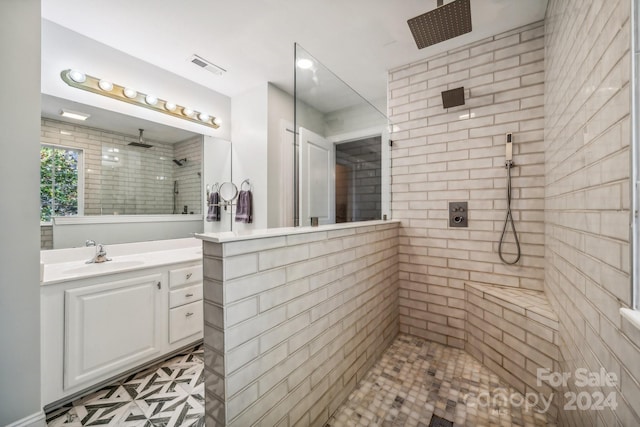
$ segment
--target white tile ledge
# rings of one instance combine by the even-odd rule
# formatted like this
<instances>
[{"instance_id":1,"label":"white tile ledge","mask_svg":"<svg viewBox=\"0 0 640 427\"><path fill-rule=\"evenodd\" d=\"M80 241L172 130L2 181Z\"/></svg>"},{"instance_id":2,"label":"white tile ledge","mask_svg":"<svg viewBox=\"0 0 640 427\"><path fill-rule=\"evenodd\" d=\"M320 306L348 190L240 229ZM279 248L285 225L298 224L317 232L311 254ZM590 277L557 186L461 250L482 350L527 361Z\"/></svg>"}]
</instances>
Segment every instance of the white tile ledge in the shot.
<instances>
[{"instance_id":1,"label":"white tile ledge","mask_svg":"<svg viewBox=\"0 0 640 427\"><path fill-rule=\"evenodd\" d=\"M376 220L372 221L368 221L334 224L322 225L315 227L306 226L304 227L291 227L275 228L240 231L195 234L195 237L204 241L216 243L222 243L251 240L258 239L309 233L322 232L355 228L400 224L400 220Z\"/></svg>"},{"instance_id":2,"label":"white tile ledge","mask_svg":"<svg viewBox=\"0 0 640 427\"><path fill-rule=\"evenodd\" d=\"M189 214L185 215L179 214L160 214L156 215L101 215L52 217L53 222L56 226L80 224L97 224L128 223L168 222L203 221L203 214Z\"/></svg>"},{"instance_id":3,"label":"white tile ledge","mask_svg":"<svg viewBox=\"0 0 640 427\"><path fill-rule=\"evenodd\" d=\"M640 310L635 310L627 308L620 308L620 315L629 322L629 323L640 331Z\"/></svg>"}]
</instances>

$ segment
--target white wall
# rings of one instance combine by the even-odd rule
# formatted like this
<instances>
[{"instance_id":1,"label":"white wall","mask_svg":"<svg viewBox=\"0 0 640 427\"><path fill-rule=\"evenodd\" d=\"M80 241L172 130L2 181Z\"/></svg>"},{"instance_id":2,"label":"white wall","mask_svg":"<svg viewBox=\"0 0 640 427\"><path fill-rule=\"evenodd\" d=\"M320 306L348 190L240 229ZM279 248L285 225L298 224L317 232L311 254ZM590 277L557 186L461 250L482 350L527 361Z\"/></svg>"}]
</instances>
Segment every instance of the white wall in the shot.
<instances>
[{"instance_id":1,"label":"white wall","mask_svg":"<svg viewBox=\"0 0 640 427\"><path fill-rule=\"evenodd\" d=\"M293 131L294 111L294 104L292 96L269 83L268 90L268 189L269 196L268 211L268 227L274 227L293 226L293 208L293 175L294 135Z\"/></svg>"},{"instance_id":2,"label":"white wall","mask_svg":"<svg viewBox=\"0 0 640 427\"><path fill-rule=\"evenodd\" d=\"M388 125L388 120L386 116L369 104L363 101L361 104L330 112L324 115L325 128L324 132L324 136L329 138L336 135L342 135L357 132L361 132L366 129L377 130L379 135Z\"/></svg>"},{"instance_id":3,"label":"white wall","mask_svg":"<svg viewBox=\"0 0 640 427\"><path fill-rule=\"evenodd\" d=\"M206 198L206 188L208 184L212 188L216 183L220 184L231 179L231 155L232 145L230 141L214 138L209 136L205 136L203 146L203 192L204 232L214 232L229 231L231 228L231 215L225 215L224 209L221 212L221 220L218 222L208 222L206 219L208 208Z\"/></svg>"},{"instance_id":4,"label":"white wall","mask_svg":"<svg viewBox=\"0 0 640 427\"><path fill-rule=\"evenodd\" d=\"M247 229L256 229L267 228L268 181L267 164L267 121L267 99L268 85L264 84L232 99L231 101L232 121L231 138L233 142L232 147L232 177L239 190L242 181L249 179L253 187L253 224L248 224L232 222L233 231L241 231Z\"/></svg>"},{"instance_id":5,"label":"white wall","mask_svg":"<svg viewBox=\"0 0 640 427\"><path fill-rule=\"evenodd\" d=\"M181 77L74 32L49 21L42 20L42 92L48 94L140 118L199 133L230 140L230 99L226 96ZM221 118L223 122L218 130L150 110L68 86L60 77L60 71L70 68L79 69L90 75L107 79L122 85L128 85L144 93L152 93L159 97ZM185 58L191 53L185 53Z\"/></svg>"},{"instance_id":6,"label":"white wall","mask_svg":"<svg viewBox=\"0 0 640 427\"><path fill-rule=\"evenodd\" d=\"M3 130L2 151L5 161L0 170L0 197L3 202L0 217L0 341L2 348L0 352L0 425L6 425L40 411L40 331L39 274L37 266L39 262L39 168L40 106L40 0L2 0L0 4L0 50L3 64L0 68L0 92L5 102L0 103L0 126Z\"/></svg>"}]
</instances>

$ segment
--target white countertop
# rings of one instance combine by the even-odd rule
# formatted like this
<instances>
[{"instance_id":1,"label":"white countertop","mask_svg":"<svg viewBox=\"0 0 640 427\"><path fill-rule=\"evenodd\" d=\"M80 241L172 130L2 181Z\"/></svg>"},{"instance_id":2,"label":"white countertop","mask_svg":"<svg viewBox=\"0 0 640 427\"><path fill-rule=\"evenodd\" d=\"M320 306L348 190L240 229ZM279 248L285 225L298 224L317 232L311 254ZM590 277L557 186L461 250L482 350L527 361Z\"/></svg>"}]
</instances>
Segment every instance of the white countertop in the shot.
<instances>
[{"instance_id":1,"label":"white countertop","mask_svg":"<svg viewBox=\"0 0 640 427\"><path fill-rule=\"evenodd\" d=\"M95 252L95 247L41 251L41 261L44 266L41 286L105 275L174 264L202 260L202 245L199 240L192 238L114 245L106 245L107 255L112 261L101 263L85 264L86 260L90 259Z\"/></svg>"},{"instance_id":2,"label":"white countertop","mask_svg":"<svg viewBox=\"0 0 640 427\"><path fill-rule=\"evenodd\" d=\"M352 222L335 224L322 225L315 227L308 226L302 227L288 227L225 232L195 234L195 238L215 243L222 243L265 238L307 233L322 232L355 228L395 224L401 222L398 220L375 220L371 221Z\"/></svg>"}]
</instances>

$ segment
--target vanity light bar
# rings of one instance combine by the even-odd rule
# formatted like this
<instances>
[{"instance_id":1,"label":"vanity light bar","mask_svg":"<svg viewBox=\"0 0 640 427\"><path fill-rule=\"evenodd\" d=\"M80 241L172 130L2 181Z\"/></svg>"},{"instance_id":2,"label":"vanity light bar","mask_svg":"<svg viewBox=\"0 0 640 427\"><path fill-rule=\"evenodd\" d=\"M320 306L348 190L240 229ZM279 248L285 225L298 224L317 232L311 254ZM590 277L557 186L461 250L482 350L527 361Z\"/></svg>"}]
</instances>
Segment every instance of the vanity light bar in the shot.
<instances>
[{"instance_id":1,"label":"vanity light bar","mask_svg":"<svg viewBox=\"0 0 640 427\"><path fill-rule=\"evenodd\" d=\"M161 99L151 94L145 94L128 87L121 86L117 84L85 74L77 70L68 69L61 72L61 79L70 86L139 106L216 129L220 127L221 122L219 118L167 101Z\"/></svg>"}]
</instances>

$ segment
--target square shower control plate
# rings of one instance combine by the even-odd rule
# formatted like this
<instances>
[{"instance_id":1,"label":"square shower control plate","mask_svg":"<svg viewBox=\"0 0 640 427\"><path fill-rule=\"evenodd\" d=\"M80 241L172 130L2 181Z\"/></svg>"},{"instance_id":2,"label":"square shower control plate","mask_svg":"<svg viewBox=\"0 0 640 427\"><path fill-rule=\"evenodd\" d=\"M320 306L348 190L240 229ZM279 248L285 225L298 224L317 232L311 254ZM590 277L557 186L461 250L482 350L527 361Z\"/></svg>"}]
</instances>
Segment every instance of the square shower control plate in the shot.
<instances>
[{"instance_id":1,"label":"square shower control plate","mask_svg":"<svg viewBox=\"0 0 640 427\"><path fill-rule=\"evenodd\" d=\"M449 227L468 227L468 202L449 202Z\"/></svg>"}]
</instances>

